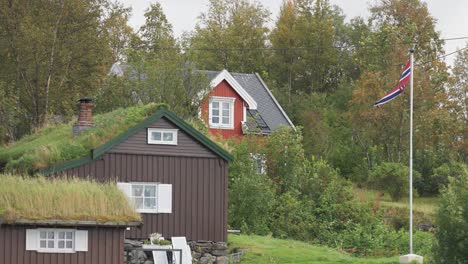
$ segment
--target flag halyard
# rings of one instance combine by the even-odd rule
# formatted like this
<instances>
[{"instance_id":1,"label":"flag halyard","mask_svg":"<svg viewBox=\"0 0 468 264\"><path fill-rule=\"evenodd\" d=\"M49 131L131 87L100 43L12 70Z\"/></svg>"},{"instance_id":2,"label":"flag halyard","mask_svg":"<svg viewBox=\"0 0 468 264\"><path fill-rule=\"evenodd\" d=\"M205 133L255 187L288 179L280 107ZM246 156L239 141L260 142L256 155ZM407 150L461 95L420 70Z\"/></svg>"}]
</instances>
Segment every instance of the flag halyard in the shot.
<instances>
[{"instance_id":1,"label":"flag halyard","mask_svg":"<svg viewBox=\"0 0 468 264\"><path fill-rule=\"evenodd\" d=\"M406 85L410 82L412 71L411 67L411 63L412 62L408 61L405 67L398 83L395 88L385 95L375 103L374 104L375 107L378 107L392 100L402 93Z\"/></svg>"}]
</instances>

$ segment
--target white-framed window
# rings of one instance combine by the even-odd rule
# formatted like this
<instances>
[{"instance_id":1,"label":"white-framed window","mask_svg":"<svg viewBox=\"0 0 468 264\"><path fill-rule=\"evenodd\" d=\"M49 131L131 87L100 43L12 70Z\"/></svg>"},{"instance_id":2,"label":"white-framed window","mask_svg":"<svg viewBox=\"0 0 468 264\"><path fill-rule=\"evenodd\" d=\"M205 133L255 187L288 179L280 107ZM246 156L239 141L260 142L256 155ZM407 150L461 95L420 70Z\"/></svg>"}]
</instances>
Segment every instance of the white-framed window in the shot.
<instances>
[{"instance_id":1,"label":"white-framed window","mask_svg":"<svg viewBox=\"0 0 468 264\"><path fill-rule=\"evenodd\" d=\"M214 96L210 97L209 110L209 124L211 128L230 129L234 129L234 104L235 98L225 97L217 97Z\"/></svg>"},{"instance_id":2,"label":"white-framed window","mask_svg":"<svg viewBox=\"0 0 468 264\"><path fill-rule=\"evenodd\" d=\"M266 156L263 154L255 153L251 153L250 155L253 161L253 165L255 170L258 174L266 174Z\"/></svg>"},{"instance_id":3,"label":"white-framed window","mask_svg":"<svg viewBox=\"0 0 468 264\"><path fill-rule=\"evenodd\" d=\"M36 229L26 229L26 250L31 250L43 253L74 253L78 251L87 251L88 245L88 234L86 230L67 229L53 228L55 229L45 228L40 228Z\"/></svg>"},{"instance_id":4,"label":"white-framed window","mask_svg":"<svg viewBox=\"0 0 468 264\"><path fill-rule=\"evenodd\" d=\"M148 136L147 140L148 144L156 144L173 145L177 145L177 143L178 129L170 129L152 128L148 128Z\"/></svg>"},{"instance_id":5,"label":"white-framed window","mask_svg":"<svg viewBox=\"0 0 468 264\"><path fill-rule=\"evenodd\" d=\"M136 211L142 213L172 213L172 185L170 184L153 183L137 182L129 182L131 183L118 182L117 185L125 194L129 198L130 202L134 205Z\"/></svg>"}]
</instances>

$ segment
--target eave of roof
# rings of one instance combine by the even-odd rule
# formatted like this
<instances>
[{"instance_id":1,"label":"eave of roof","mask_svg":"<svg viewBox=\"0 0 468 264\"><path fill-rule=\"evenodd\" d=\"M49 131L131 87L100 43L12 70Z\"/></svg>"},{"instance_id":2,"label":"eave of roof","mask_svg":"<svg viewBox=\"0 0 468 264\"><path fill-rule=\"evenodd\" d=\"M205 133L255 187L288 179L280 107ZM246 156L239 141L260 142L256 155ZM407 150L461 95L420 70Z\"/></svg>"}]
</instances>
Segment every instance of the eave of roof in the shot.
<instances>
[{"instance_id":1,"label":"eave of roof","mask_svg":"<svg viewBox=\"0 0 468 264\"><path fill-rule=\"evenodd\" d=\"M213 89L215 87L224 80L226 80L233 89L246 101L249 106L250 109L257 109L257 103L249 93L241 86L229 72L225 69L222 71L212 80L210 84Z\"/></svg>"},{"instance_id":2,"label":"eave of roof","mask_svg":"<svg viewBox=\"0 0 468 264\"><path fill-rule=\"evenodd\" d=\"M29 225L52 226L91 226L114 227L134 227L141 226L143 223L139 221L137 222L109 222L87 221L65 220L37 220L21 219L17 219L9 223L8 221L0 224L21 225Z\"/></svg>"},{"instance_id":3,"label":"eave of roof","mask_svg":"<svg viewBox=\"0 0 468 264\"><path fill-rule=\"evenodd\" d=\"M98 159L115 146L123 142L136 133L160 119L164 117L166 118L192 137L197 140L203 145L228 162L234 161L232 155L214 142L173 113L169 111L164 107L160 107L156 113L141 122L115 138L95 149L91 150L90 156L65 162L43 170L40 172L45 175L49 175L54 173L86 164Z\"/></svg>"},{"instance_id":4,"label":"eave of roof","mask_svg":"<svg viewBox=\"0 0 468 264\"><path fill-rule=\"evenodd\" d=\"M263 80L258 73L255 73L256 76L260 82L261 82L265 89L268 93L278 108L289 123L291 126L292 127L295 129L295 127L294 125L279 103L269 89L266 84Z\"/></svg>"}]
</instances>

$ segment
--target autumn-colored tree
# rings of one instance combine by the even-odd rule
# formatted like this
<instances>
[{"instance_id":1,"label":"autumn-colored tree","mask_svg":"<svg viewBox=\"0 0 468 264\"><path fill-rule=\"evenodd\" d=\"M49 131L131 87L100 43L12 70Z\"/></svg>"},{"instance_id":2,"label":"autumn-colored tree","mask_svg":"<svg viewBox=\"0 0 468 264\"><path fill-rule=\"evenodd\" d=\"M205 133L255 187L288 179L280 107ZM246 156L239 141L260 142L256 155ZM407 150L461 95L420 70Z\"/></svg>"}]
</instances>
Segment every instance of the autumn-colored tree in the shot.
<instances>
[{"instance_id":1,"label":"autumn-colored tree","mask_svg":"<svg viewBox=\"0 0 468 264\"><path fill-rule=\"evenodd\" d=\"M457 150L458 154L458 159L462 162L468 163L468 137L467 139L468 131L468 43L463 50L458 54L454 62L451 81L448 87L449 101L449 105L452 112L457 117L458 131L458 136L454 142L454 146Z\"/></svg>"},{"instance_id":2,"label":"autumn-colored tree","mask_svg":"<svg viewBox=\"0 0 468 264\"><path fill-rule=\"evenodd\" d=\"M409 48L415 45L414 90L414 124L416 168L424 174L430 173L430 168L424 168L424 159L429 155L438 155L439 163L449 158L451 151L450 147L454 136L454 119L447 106L447 95L444 89L447 81L446 65L439 57L443 53L442 46L443 42L439 38L439 34L435 29L435 19L429 15L426 4L418 0L405 1L397 0L380 1L380 2L371 8L370 27L373 31L361 40L364 44L357 52L361 57L360 64L363 73L356 83L352 99L349 104L349 117L353 122L353 129L356 135L356 139L366 139L364 149L370 149L376 145L382 159L390 162L401 162L407 160L409 125L409 96L407 91L400 97L378 109L372 107L373 103L396 85L404 65L409 57Z\"/></svg>"}]
</instances>

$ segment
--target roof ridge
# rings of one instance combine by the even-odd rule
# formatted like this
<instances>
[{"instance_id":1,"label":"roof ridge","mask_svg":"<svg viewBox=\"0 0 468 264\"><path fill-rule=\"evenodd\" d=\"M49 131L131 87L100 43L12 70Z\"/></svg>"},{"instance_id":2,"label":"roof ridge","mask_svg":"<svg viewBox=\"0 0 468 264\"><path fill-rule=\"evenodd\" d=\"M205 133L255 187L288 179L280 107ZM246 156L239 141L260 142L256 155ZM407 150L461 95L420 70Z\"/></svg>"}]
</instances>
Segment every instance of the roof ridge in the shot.
<instances>
[{"instance_id":1,"label":"roof ridge","mask_svg":"<svg viewBox=\"0 0 468 264\"><path fill-rule=\"evenodd\" d=\"M60 164L56 164L40 172L46 175L72 168L94 161L106 153L115 146L123 142L131 136L137 133L141 129L150 124L151 124L164 117L188 134L204 146L225 160L229 162L233 160L233 156L206 136L194 128L189 124L170 111L164 106L160 106L156 112L134 126L100 146L92 150L89 156L77 159L66 161Z\"/></svg>"}]
</instances>

